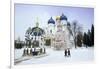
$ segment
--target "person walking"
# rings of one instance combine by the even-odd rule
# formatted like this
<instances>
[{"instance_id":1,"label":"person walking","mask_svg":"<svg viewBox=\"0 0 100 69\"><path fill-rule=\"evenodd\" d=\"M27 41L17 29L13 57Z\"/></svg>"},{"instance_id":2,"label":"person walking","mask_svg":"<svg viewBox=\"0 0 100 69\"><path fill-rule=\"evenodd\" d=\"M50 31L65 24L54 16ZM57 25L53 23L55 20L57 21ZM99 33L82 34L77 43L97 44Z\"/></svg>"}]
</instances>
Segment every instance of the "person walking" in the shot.
<instances>
[{"instance_id":1,"label":"person walking","mask_svg":"<svg viewBox=\"0 0 100 69\"><path fill-rule=\"evenodd\" d=\"M65 48L65 52L64 53L66 58L67 54L67 50Z\"/></svg>"},{"instance_id":2,"label":"person walking","mask_svg":"<svg viewBox=\"0 0 100 69\"><path fill-rule=\"evenodd\" d=\"M68 47L68 57L71 56L70 49Z\"/></svg>"}]
</instances>

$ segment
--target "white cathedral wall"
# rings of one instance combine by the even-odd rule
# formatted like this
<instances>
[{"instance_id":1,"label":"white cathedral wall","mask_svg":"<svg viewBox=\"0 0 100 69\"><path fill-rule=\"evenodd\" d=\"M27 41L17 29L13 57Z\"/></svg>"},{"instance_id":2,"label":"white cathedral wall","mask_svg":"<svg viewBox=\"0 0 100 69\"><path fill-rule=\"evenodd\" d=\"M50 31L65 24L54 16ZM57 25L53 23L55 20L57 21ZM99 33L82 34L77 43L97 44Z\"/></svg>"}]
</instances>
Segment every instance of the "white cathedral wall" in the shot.
<instances>
[{"instance_id":1,"label":"white cathedral wall","mask_svg":"<svg viewBox=\"0 0 100 69\"><path fill-rule=\"evenodd\" d=\"M55 25L51 23L49 24L48 25L49 34L51 29L52 30L52 34L56 33L55 32Z\"/></svg>"},{"instance_id":2,"label":"white cathedral wall","mask_svg":"<svg viewBox=\"0 0 100 69\"><path fill-rule=\"evenodd\" d=\"M62 30L65 31L67 26L67 21L65 20L61 20L61 24L63 25Z\"/></svg>"},{"instance_id":3,"label":"white cathedral wall","mask_svg":"<svg viewBox=\"0 0 100 69\"><path fill-rule=\"evenodd\" d=\"M66 20L65 20L61 20L61 22L63 25L68 23L67 22Z\"/></svg>"}]
</instances>

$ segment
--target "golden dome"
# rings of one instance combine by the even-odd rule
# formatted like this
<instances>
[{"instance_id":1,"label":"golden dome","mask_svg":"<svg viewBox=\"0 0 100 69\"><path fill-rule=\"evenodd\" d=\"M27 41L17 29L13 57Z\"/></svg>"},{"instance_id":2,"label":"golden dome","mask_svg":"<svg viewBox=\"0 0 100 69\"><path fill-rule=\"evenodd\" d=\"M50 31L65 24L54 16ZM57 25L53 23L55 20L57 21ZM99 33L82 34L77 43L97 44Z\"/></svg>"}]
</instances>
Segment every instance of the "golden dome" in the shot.
<instances>
[{"instance_id":1,"label":"golden dome","mask_svg":"<svg viewBox=\"0 0 100 69\"><path fill-rule=\"evenodd\" d=\"M56 16L56 20L60 20L60 16Z\"/></svg>"}]
</instances>

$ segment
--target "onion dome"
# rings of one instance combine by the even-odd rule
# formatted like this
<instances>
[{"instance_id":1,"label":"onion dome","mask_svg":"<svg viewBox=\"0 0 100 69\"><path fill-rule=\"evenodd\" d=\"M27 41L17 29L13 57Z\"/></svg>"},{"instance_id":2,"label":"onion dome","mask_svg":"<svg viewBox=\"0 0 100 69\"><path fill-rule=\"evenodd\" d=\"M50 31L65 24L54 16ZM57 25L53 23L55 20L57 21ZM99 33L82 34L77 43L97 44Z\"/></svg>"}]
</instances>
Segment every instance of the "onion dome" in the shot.
<instances>
[{"instance_id":1,"label":"onion dome","mask_svg":"<svg viewBox=\"0 0 100 69\"><path fill-rule=\"evenodd\" d=\"M67 18L63 13L60 17L60 20L67 20Z\"/></svg>"},{"instance_id":2,"label":"onion dome","mask_svg":"<svg viewBox=\"0 0 100 69\"><path fill-rule=\"evenodd\" d=\"M55 24L55 22L52 17L48 20L48 24L51 24L49 23L54 24Z\"/></svg>"},{"instance_id":3,"label":"onion dome","mask_svg":"<svg viewBox=\"0 0 100 69\"><path fill-rule=\"evenodd\" d=\"M56 20L60 20L60 16L56 16Z\"/></svg>"},{"instance_id":4,"label":"onion dome","mask_svg":"<svg viewBox=\"0 0 100 69\"><path fill-rule=\"evenodd\" d=\"M33 27L32 30L32 34L31 32L32 36L42 36L44 34L44 30L38 27Z\"/></svg>"}]
</instances>

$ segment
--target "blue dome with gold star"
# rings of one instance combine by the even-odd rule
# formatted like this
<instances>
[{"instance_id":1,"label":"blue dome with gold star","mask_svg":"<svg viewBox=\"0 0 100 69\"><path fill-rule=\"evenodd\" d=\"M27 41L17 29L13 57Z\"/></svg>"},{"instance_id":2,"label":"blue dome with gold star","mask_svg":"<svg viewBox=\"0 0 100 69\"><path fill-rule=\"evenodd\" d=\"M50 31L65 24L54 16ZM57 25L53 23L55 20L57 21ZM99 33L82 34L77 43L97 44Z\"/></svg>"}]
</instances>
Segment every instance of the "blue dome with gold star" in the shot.
<instances>
[{"instance_id":1,"label":"blue dome with gold star","mask_svg":"<svg viewBox=\"0 0 100 69\"><path fill-rule=\"evenodd\" d=\"M55 22L52 17L48 20L48 24L55 24Z\"/></svg>"},{"instance_id":2,"label":"blue dome with gold star","mask_svg":"<svg viewBox=\"0 0 100 69\"><path fill-rule=\"evenodd\" d=\"M67 18L63 13L60 17L60 20L66 20L67 22Z\"/></svg>"},{"instance_id":3,"label":"blue dome with gold star","mask_svg":"<svg viewBox=\"0 0 100 69\"><path fill-rule=\"evenodd\" d=\"M43 29L38 27L33 27L32 30L31 35L34 36L41 36L45 33Z\"/></svg>"}]
</instances>

